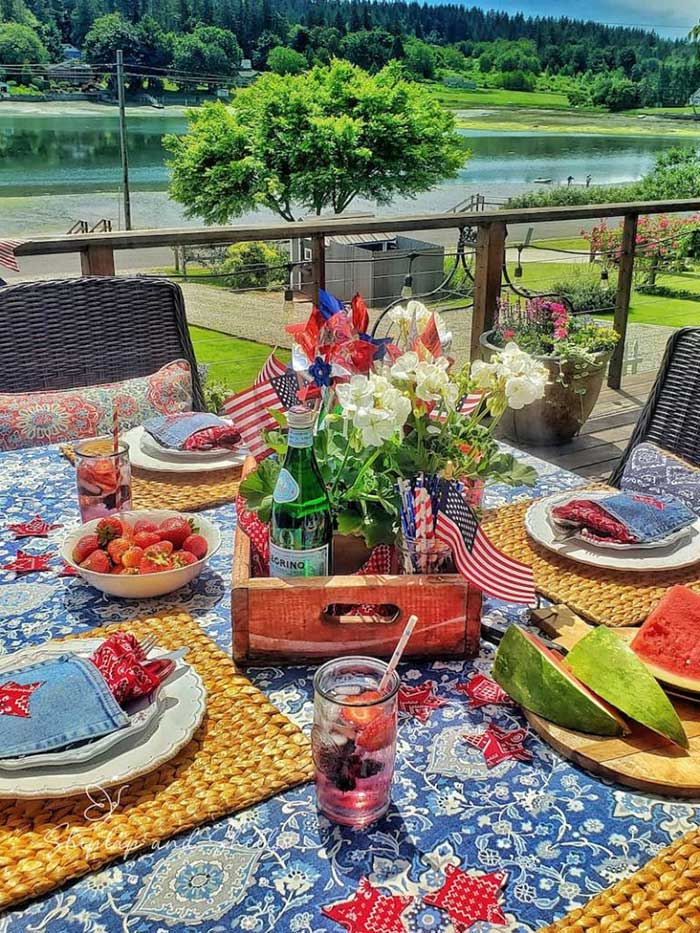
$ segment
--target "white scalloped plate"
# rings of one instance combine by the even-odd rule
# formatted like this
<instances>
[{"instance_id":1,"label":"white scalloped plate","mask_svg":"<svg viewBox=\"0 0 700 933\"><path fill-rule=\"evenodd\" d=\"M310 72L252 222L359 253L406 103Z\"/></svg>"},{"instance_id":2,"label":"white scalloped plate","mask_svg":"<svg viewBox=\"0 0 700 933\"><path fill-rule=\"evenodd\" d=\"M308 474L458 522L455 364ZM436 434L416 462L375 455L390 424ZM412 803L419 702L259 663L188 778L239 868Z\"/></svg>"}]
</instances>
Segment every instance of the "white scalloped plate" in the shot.
<instances>
[{"instance_id":1,"label":"white scalloped plate","mask_svg":"<svg viewBox=\"0 0 700 933\"><path fill-rule=\"evenodd\" d=\"M84 762L18 771L0 771L0 798L39 798L71 796L128 782L155 769L176 755L191 739L206 713L206 692L200 677L189 664L179 658L174 674L159 688L158 713L146 728L120 742L96 757ZM11 670L19 664L30 663L36 653L56 650L57 654L78 649L90 654L102 643L103 639L81 639L58 643L52 642L24 649L2 659L1 670ZM154 659L167 652L157 649L153 653Z\"/></svg>"},{"instance_id":2,"label":"white scalloped plate","mask_svg":"<svg viewBox=\"0 0 700 933\"><path fill-rule=\"evenodd\" d=\"M622 551L609 548L600 548L578 538L563 540L557 539L549 517L550 508L572 497L571 491L536 501L530 506L525 515L525 528L530 537L545 548L573 561L605 569L633 572L668 571L683 568L700 562L700 517L690 526L688 535L669 545L653 549L637 548L626 548ZM593 498L593 494L586 493L587 497Z\"/></svg>"}]
</instances>

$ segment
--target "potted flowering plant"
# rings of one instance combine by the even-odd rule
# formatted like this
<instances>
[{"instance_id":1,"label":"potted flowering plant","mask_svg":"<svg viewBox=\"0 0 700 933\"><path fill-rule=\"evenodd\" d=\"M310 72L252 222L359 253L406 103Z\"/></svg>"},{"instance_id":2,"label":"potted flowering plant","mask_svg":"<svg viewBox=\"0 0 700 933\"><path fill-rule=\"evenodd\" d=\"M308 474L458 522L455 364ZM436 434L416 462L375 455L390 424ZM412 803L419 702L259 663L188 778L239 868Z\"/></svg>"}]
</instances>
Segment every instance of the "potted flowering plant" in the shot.
<instances>
[{"instance_id":1,"label":"potted flowering plant","mask_svg":"<svg viewBox=\"0 0 700 933\"><path fill-rule=\"evenodd\" d=\"M481 336L482 355L497 368L497 360L507 345L513 344L536 359L548 371L549 377L544 395L517 409L512 408L504 414L501 429L504 435L517 441L539 445L564 444L578 433L592 411L599 396L607 366L619 336L612 328L599 326L587 315L571 315L563 304L540 298L529 299L525 304L510 302L507 298L499 302L495 327ZM488 379L488 371L482 370L482 377Z\"/></svg>"},{"instance_id":2,"label":"potted flowering plant","mask_svg":"<svg viewBox=\"0 0 700 933\"><path fill-rule=\"evenodd\" d=\"M338 534L361 538L368 550L380 544L393 544L400 529L400 482L417 475L440 476L461 481L473 504L478 504L485 481L494 480L515 485L533 485L536 472L499 448L492 435L495 425L509 408L519 408L542 397L548 376L544 366L513 344L496 353L492 365L479 361L455 371L445 352L451 336L440 318L415 301L392 312L398 334L396 338L371 338L365 333L361 342L375 348L361 358L356 351L357 331L348 333L349 314L336 310L322 325L313 315L303 332L295 326L294 366L307 385L319 389L320 401L315 453L327 487ZM267 521L280 461L268 458L240 486L248 508ZM286 436L277 430L266 433L266 441L282 460L286 449ZM338 313L348 317L344 322L332 320ZM305 388L299 395L309 397Z\"/></svg>"}]
</instances>

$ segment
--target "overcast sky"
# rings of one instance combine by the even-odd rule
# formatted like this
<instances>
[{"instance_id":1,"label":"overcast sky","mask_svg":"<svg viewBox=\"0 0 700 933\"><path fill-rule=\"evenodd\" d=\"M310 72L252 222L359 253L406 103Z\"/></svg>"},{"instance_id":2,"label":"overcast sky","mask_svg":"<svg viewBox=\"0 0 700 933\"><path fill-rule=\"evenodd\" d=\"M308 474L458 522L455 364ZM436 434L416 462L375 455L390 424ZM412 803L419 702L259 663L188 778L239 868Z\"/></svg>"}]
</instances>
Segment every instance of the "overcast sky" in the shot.
<instances>
[{"instance_id":1,"label":"overcast sky","mask_svg":"<svg viewBox=\"0 0 700 933\"><path fill-rule=\"evenodd\" d=\"M494 0L490 3L477 1L477 5L502 9L511 12L521 11L529 15L569 16L573 18L592 19L615 24L655 26L660 33L672 37L683 38L689 28L700 19L700 8L696 0L676 0L672 2L665 0L599 0L591 4L590 0L522 0Z\"/></svg>"}]
</instances>

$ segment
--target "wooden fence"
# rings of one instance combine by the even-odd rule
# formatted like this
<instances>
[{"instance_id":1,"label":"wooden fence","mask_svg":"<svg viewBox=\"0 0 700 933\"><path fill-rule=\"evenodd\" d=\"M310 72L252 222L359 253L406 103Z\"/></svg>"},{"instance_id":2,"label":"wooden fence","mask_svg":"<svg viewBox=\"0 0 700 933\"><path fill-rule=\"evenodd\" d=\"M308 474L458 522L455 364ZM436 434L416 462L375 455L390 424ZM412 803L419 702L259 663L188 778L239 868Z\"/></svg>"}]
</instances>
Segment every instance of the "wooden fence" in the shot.
<instances>
[{"instance_id":1,"label":"wooden fence","mask_svg":"<svg viewBox=\"0 0 700 933\"><path fill-rule=\"evenodd\" d=\"M608 383L612 388L620 388L633 273L638 219L642 215L700 211L700 199L657 202L634 202L585 206L372 217L334 217L289 223L283 222L253 225L132 231L37 237L26 239L15 251L19 257L80 252L83 275L115 275L115 251L171 246L231 244L239 242L293 239L310 239L312 243L312 274L316 288L323 287L325 276L325 241L328 236L367 233L392 233L477 228L473 319L470 350L473 359L479 353L479 335L491 326L502 286L508 225L623 218L623 231L613 326L622 336L610 364Z\"/></svg>"}]
</instances>

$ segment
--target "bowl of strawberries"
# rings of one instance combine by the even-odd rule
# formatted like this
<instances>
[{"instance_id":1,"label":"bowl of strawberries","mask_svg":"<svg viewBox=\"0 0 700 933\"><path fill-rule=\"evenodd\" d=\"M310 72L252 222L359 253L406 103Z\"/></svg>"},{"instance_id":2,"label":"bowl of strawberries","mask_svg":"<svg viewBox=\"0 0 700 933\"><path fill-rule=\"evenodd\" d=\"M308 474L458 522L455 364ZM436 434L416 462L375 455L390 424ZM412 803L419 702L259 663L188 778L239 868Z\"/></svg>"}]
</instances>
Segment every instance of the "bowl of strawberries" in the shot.
<instances>
[{"instance_id":1,"label":"bowl of strawberries","mask_svg":"<svg viewBox=\"0 0 700 933\"><path fill-rule=\"evenodd\" d=\"M221 540L218 528L206 518L163 509L130 511L112 515L85 523L67 535L62 545L61 556L86 582L105 593L119 597L137 599L165 595L189 583L197 577L220 546Z\"/></svg>"}]
</instances>

